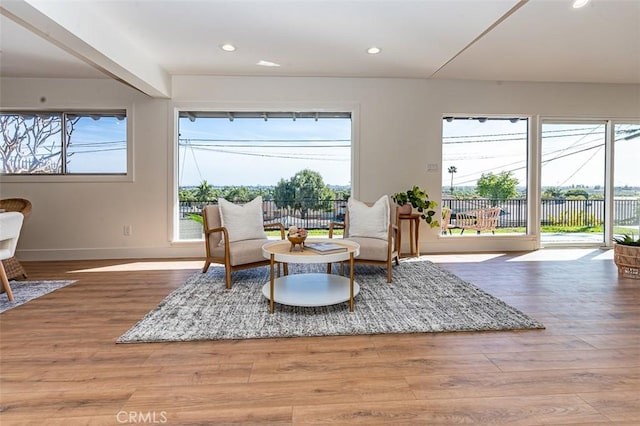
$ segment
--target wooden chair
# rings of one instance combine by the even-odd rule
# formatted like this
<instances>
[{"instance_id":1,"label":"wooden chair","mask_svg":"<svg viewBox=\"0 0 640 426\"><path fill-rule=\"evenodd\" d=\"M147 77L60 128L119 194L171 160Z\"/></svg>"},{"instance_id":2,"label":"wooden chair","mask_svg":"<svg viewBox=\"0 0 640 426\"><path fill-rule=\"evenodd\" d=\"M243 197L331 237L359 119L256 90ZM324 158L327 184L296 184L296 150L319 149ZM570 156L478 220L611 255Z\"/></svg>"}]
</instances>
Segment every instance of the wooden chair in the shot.
<instances>
[{"instance_id":1,"label":"wooden chair","mask_svg":"<svg viewBox=\"0 0 640 426\"><path fill-rule=\"evenodd\" d=\"M494 234L497 226L499 217L502 210L503 209L495 207L497 208L488 208L472 210L456 213L456 226L462 230L461 235L465 229L469 229L476 230L478 235L482 231L490 231Z\"/></svg>"},{"instance_id":2,"label":"wooden chair","mask_svg":"<svg viewBox=\"0 0 640 426\"><path fill-rule=\"evenodd\" d=\"M228 289L232 288L231 274L233 271L269 265L271 260L265 258L262 253L262 247L269 239L254 239L229 242L229 235L227 229L221 225L219 205L206 205L202 211L206 250L206 258L202 273L206 272L212 263L224 264L225 268L225 282ZM285 239L285 227L280 223L264 223L264 229L280 229L281 239ZM285 274L287 269L285 264Z\"/></svg>"},{"instance_id":3,"label":"wooden chair","mask_svg":"<svg viewBox=\"0 0 640 426\"><path fill-rule=\"evenodd\" d=\"M388 228L387 239L359 237L350 237L349 231L350 225L350 221L348 209L345 214L344 222L331 222L329 228L329 238L333 238L334 229L344 229L344 233L343 238L356 242L360 245L360 255L354 259L354 263L371 264L386 267L387 271L387 282L392 283L392 272L393 260L399 266L399 246L398 231L399 233L397 208L395 203L390 203L390 211L389 217L391 220ZM331 265L328 265L328 273L331 273ZM365 203L371 205L374 203Z\"/></svg>"},{"instance_id":4,"label":"wooden chair","mask_svg":"<svg viewBox=\"0 0 640 426\"><path fill-rule=\"evenodd\" d=\"M23 214L16 212L7 212L5 213L0 213L0 259L5 260L13 257L15 253L16 248L23 222L24 218ZM4 289L6 291L9 302L14 300L6 271L2 263L0 263L0 280Z\"/></svg>"},{"instance_id":5,"label":"wooden chair","mask_svg":"<svg viewBox=\"0 0 640 426\"><path fill-rule=\"evenodd\" d=\"M456 225L450 223L451 221L452 211L449 207L444 207L443 206L442 211L441 232L442 235L446 235L447 233L451 234L451 230L456 228Z\"/></svg>"},{"instance_id":6,"label":"wooden chair","mask_svg":"<svg viewBox=\"0 0 640 426\"><path fill-rule=\"evenodd\" d=\"M25 219L29 216L32 210L32 204L29 200L21 198L9 198L0 200L0 210L4 210L6 212L18 212L22 213ZM12 279L20 277L27 279L27 273L16 257L14 256L2 261L5 272L8 279Z\"/></svg>"}]
</instances>

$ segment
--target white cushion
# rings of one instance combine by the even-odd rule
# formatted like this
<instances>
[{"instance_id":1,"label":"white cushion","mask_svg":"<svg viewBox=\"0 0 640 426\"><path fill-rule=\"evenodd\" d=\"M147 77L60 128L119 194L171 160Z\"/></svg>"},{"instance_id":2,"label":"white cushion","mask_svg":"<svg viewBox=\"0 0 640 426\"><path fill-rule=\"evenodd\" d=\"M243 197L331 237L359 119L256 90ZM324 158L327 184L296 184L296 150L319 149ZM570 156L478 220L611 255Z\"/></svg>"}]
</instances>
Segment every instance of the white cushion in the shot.
<instances>
[{"instance_id":1,"label":"white cushion","mask_svg":"<svg viewBox=\"0 0 640 426\"><path fill-rule=\"evenodd\" d=\"M366 204L351 197L348 201L349 225L349 237L360 237L375 238L387 240L388 236L388 229L390 221L390 208L388 196L384 195L377 200L370 208Z\"/></svg>"},{"instance_id":2,"label":"white cushion","mask_svg":"<svg viewBox=\"0 0 640 426\"><path fill-rule=\"evenodd\" d=\"M218 200L220 213L221 225L227 229L230 243L237 241L256 239L266 239L267 237L265 233L263 224L262 197L258 196L249 203L242 205L236 205L222 198Z\"/></svg>"}]
</instances>

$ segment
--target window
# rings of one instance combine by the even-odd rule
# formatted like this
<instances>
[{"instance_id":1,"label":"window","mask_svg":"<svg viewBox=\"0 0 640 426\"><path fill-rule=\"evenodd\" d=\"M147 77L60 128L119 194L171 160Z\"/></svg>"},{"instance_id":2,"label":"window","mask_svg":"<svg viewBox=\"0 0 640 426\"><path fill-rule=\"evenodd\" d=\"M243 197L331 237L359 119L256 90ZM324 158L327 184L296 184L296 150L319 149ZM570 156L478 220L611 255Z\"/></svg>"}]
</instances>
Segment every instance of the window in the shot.
<instances>
[{"instance_id":1,"label":"window","mask_svg":"<svg viewBox=\"0 0 640 426\"><path fill-rule=\"evenodd\" d=\"M84 174L119 175L127 175L127 126L126 113L123 109L118 111L82 112L4 112L0 113L0 126L3 136L2 147L0 153L0 172L5 175L80 175Z\"/></svg>"},{"instance_id":2,"label":"window","mask_svg":"<svg viewBox=\"0 0 640 426\"><path fill-rule=\"evenodd\" d=\"M618 236L629 234L640 235L640 174L637 169L640 162L640 122L632 123L614 123L614 155L615 161L614 165L613 216L613 235Z\"/></svg>"},{"instance_id":3,"label":"window","mask_svg":"<svg viewBox=\"0 0 640 426\"><path fill-rule=\"evenodd\" d=\"M238 203L245 203L259 195L263 198L264 220L278 221L287 226L294 225L312 230L327 230L329 222L339 220L346 198L351 191L351 173L352 125L350 112L264 112L178 111L177 165L177 186L178 204L175 239L188 240L203 238L198 216L204 204L215 203L219 197Z\"/></svg>"},{"instance_id":4,"label":"window","mask_svg":"<svg viewBox=\"0 0 640 426\"><path fill-rule=\"evenodd\" d=\"M522 117L463 117L444 117L443 124L442 208L450 213L449 221L443 224L443 234L454 236L459 235L476 235L476 220L471 220L471 225L465 234L465 214L471 212L476 215L480 212L496 211L496 207L500 208L499 217L491 219L479 233L490 234L523 234L527 232L527 153L529 138L529 119ZM457 222L457 212L461 221Z\"/></svg>"},{"instance_id":5,"label":"window","mask_svg":"<svg viewBox=\"0 0 640 426\"><path fill-rule=\"evenodd\" d=\"M602 244L605 239L604 229L605 213L605 154L607 122L603 120L593 121L544 119L541 128L541 206L540 215L541 241L544 245L561 244Z\"/></svg>"}]
</instances>

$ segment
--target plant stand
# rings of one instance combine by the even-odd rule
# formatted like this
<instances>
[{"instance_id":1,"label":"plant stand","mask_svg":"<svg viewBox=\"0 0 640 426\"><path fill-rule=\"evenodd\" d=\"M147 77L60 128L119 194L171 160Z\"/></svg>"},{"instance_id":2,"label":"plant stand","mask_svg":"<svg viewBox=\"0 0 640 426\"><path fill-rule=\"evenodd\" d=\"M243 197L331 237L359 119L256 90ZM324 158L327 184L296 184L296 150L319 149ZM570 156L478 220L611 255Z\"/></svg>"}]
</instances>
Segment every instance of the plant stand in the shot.
<instances>
[{"instance_id":1,"label":"plant stand","mask_svg":"<svg viewBox=\"0 0 640 426\"><path fill-rule=\"evenodd\" d=\"M421 214L414 213L410 214L398 214L398 224L399 230L398 235L399 257L413 256L420 257L419 238L419 230L421 218ZM409 221L409 229L410 251L408 254L402 254L402 221Z\"/></svg>"},{"instance_id":2,"label":"plant stand","mask_svg":"<svg viewBox=\"0 0 640 426\"><path fill-rule=\"evenodd\" d=\"M640 279L640 247L618 244L614 244L614 261L618 268L618 276L635 279Z\"/></svg>"}]
</instances>

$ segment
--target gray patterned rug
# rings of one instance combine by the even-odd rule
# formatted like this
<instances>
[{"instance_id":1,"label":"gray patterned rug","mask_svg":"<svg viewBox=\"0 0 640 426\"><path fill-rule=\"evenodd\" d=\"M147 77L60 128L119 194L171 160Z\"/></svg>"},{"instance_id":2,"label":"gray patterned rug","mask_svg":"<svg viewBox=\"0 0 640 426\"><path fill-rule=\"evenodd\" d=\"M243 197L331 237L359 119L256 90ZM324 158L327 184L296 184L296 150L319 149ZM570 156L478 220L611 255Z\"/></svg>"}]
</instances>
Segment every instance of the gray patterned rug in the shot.
<instances>
[{"instance_id":1,"label":"gray patterned rug","mask_svg":"<svg viewBox=\"0 0 640 426\"><path fill-rule=\"evenodd\" d=\"M276 304L276 312L272 315L268 313L268 300L261 294L261 287L269 280L269 268L265 267L233 272L233 289L225 290L223 268L212 266L206 274L197 273L188 279L186 283L168 296L154 309L116 341L122 343L181 341L337 335L530 329L540 329L544 326L507 304L428 261L404 261L394 268L392 285L387 284L385 269L372 266L356 266L356 279L361 289L355 300L355 312L349 313L347 302L327 307L295 307ZM290 273L299 273L303 270L321 272L324 266L312 265L289 265Z\"/></svg>"},{"instance_id":2,"label":"gray patterned rug","mask_svg":"<svg viewBox=\"0 0 640 426\"><path fill-rule=\"evenodd\" d=\"M0 295L0 313L1 313L21 305L29 301L76 282L73 280L56 280L54 281L10 281L11 289L14 297L14 301L10 302L7 297L4 291ZM0 288L3 286L0 282Z\"/></svg>"}]
</instances>

